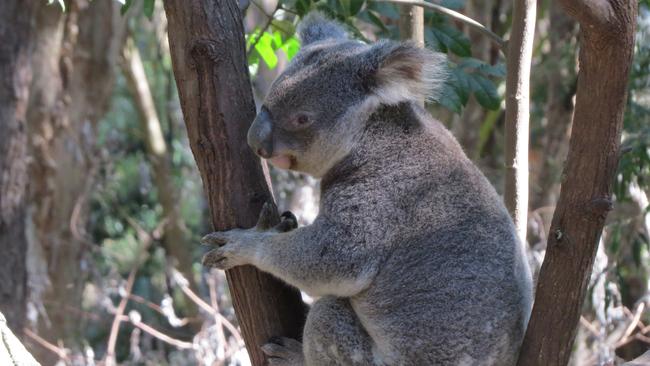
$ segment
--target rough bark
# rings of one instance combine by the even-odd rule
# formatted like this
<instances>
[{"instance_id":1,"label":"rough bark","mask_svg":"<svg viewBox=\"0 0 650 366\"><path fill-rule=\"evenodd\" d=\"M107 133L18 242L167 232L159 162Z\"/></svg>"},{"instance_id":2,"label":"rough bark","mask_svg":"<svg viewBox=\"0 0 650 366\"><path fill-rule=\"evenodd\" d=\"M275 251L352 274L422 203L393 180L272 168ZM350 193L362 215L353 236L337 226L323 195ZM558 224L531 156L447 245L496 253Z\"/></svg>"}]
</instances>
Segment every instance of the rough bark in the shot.
<instances>
[{"instance_id":1,"label":"rough bark","mask_svg":"<svg viewBox=\"0 0 650 366\"><path fill-rule=\"evenodd\" d=\"M574 118L568 154L560 196L552 222L545 259L540 272L535 303L519 359L519 365L566 365L569 359L598 243L607 214L612 205L611 199L612 185L619 158L620 137L626 98L626 88L633 53L637 8L637 0L585 1L562 0L562 4L570 15L580 23L581 31L578 80Z\"/></svg>"},{"instance_id":2,"label":"rough bark","mask_svg":"<svg viewBox=\"0 0 650 366\"><path fill-rule=\"evenodd\" d=\"M33 32L32 19L37 6L42 5L38 0L3 0L0 4L0 130L0 196L0 251L4 262L0 269L0 310L8 315L9 324L16 332L21 333L25 319L27 292L27 282L25 222L27 179L27 153L26 116L29 84L31 80L31 68L29 63L33 43L32 36Z\"/></svg>"},{"instance_id":3,"label":"rough bark","mask_svg":"<svg viewBox=\"0 0 650 366\"><path fill-rule=\"evenodd\" d=\"M246 131L256 115L247 67L241 13L235 0L208 0L164 0L169 25L169 39L174 71L191 148L200 171L211 211L214 229L221 230L237 227L251 227L255 224L263 203L272 199L261 164L246 144ZM265 359L258 347L270 337L278 335L300 338L304 319L304 307L298 292L269 275L247 266L226 271L234 306L253 365L262 365Z\"/></svg>"},{"instance_id":4,"label":"rough bark","mask_svg":"<svg viewBox=\"0 0 650 366\"><path fill-rule=\"evenodd\" d=\"M70 309L78 309L81 303L84 275L81 263L89 241L85 232L87 204L97 168L95 137L96 122L102 117L108 107L115 76L115 69L125 36L126 20L119 12L119 4L114 2L77 0L68 2L66 14L54 6L42 6L35 19L39 30L32 65L35 75L31 88L28 117L29 147L32 158L29 170L30 179L28 229L30 244L30 300L40 312L36 331L41 337L52 343L62 342L66 347L77 348L80 344L79 334L83 324L70 314ZM35 356L45 364L55 364L57 356L39 347L35 349Z\"/></svg>"},{"instance_id":5,"label":"rough bark","mask_svg":"<svg viewBox=\"0 0 650 366\"><path fill-rule=\"evenodd\" d=\"M515 224L518 236L522 243L526 243L527 220L528 210L528 157L530 85L530 71L531 67L536 15L536 0L515 0L513 6L513 23L507 51L506 104L505 127L505 181L504 200Z\"/></svg>"}]
</instances>

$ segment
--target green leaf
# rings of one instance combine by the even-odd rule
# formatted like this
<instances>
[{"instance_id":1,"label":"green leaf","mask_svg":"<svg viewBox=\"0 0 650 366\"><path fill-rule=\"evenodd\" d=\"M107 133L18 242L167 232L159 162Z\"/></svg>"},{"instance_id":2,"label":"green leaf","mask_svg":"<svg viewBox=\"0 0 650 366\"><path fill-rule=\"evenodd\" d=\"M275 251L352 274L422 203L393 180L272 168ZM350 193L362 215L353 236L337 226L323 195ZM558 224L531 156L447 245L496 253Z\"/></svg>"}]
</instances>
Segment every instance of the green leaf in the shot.
<instances>
[{"instance_id":1,"label":"green leaf","mask_svg":"<svg viewBox=\"0 0 650 366\"><path fill-rule=\"evenodd\" d=\"M300 43L296 37L291 37L283 44L281 48L285 53L287 55L287 59L290 60L293 58L300 49Z\"/></svg>"},{"instance_id":2,"label":"green leaf","mask_svg":"<svg viewBox=\"0 0 650 366\"><path fill-rule=\"evenodd\" d=\"M378 27L383 31L381 32L389 32L388 28L385 25L381 20L374 10L368 9L366 9L360 13L359 17L373 24Z\"/></svg>"},{"instance_id":3,"label":"green leaf","mask_svg":"<svg viewBox=\"0 0 650 366\"><path fill-rule=\"evenodd\" d=\"M150 19L152 19L154 10L155 2L155 0L144 0L143 11L146 16Z\"/></svg>"},{"instance_id":4,"label":"green leaf","mask_svg":"<svg viewBox=\"0 0 650 366\"><path fill-rule=\"evenodd\" d=\"M441 6L454 10L461 10L465 5L465 0L442 0L440 4Z\"/></svg>"},{"instance_id":5,"label":"green leaf","mask_svg":"<svg viewBox=\"0 0 650 366\"><path fill-rule=\"evenodd\" d=\"M350 0L350 5L349 12L351 16L356 16L364 5L365 0Z\"/></svg>"},{"instance_id":6,"label":"green leaf","mask_svg":"<svg viewBox=\"0 0 650 366\"><path fill-rule=\"evenodd\" d=\"M460 114L462 110L463 104L454 86L446 82L437 100L438 103L447 109L457 114Z\"/></svg>"},{"instance_id":7,"label":"green leaf","mask_svg":"<svg viewBox=\"0 0 650 366\"><path fill-rule=\"evenodd\" d=\"M484 75L502 78L506 76L506 71L505 66L502 62L496 65L492 65L488 64L481 60L472 57L468 57L463 59L460 63L458 67L464 69L469 69L474 70Z\"/></svg>"},{"instance_id":8,"label":"green leaf","mask_svg":"<svg viewBox=\"0 0 650 366\"><path fill-rule=\"evenodd\" d=\"M459 68L457 68L452 71L450 81L453 82L456 89L456 91L460 98L461 102L463 106L467 104L470 94L472 90L471 86L470 77L465 71Z\"/></svg>"},{"instance_id":9,"label":"green leaf","mask_svg":"<svg viewBox=\"0 0 650 366\"><path fill-rule=\"evenodd\" d=\"M275 50L272 46L273 40L273 36L266 31L260 38L259 42L255 45L255 49L262 59L267 65L271 69L275 68L278 62L277 57L275 54Z\"/></svg>"},{"instance_id":10,"label":"green leaf","mask_svg":"<svg viewBox=\"0 0 650 366\"><path fill-rule=\"evenodd\" d=\"M497 110L500 106L501 100L499 96L495 86L492 81L480 75L475 74L470 78L471 86L477 101L484 107L491 110Z\"/></svg>"},{"instance_id":11,"label":"green leaf","mask_svg":"<svg viewBox=\"0 0 650 366\"><path fill-rule=\"evenodd\" d=\"M438 28L431 28L434 36L452 52L457 55L463 57L467 57L471 56L471 46L469 41L464 34L455 28L448 25L443 25Z\"/></svg>"},{"instance_id":12,"label":"green leaf","mask_svg":"<svg viewBox=\"0 0 650 366\"><path fill-rule=\"evenodd\" d=\"M444 43L437 37L431 27L425 27L424 34L425 38L425 42L428 48L430 48L442 53L447 53L448 50Z\"/></svg>"}]
</instances>

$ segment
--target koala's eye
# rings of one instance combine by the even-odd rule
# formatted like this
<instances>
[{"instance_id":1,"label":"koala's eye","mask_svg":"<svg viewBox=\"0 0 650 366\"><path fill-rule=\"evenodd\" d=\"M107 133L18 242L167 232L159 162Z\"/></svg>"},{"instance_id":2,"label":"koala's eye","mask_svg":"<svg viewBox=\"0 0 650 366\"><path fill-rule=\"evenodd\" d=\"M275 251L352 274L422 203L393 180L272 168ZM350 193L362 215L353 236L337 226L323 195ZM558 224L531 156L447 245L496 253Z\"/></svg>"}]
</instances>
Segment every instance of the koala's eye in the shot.
<instances>
[{"instance_id":1,"label":"koala's eye","mask_svg":"<svg viewBox=\"0 0 650 366\"><path fill-rule=\"evenodd\" d=\"M297 117L297 121L296 121L298 125L305 125L309 123L309 119L308 116L304 115L300 115Z\"/></svg>"}]
</instances>

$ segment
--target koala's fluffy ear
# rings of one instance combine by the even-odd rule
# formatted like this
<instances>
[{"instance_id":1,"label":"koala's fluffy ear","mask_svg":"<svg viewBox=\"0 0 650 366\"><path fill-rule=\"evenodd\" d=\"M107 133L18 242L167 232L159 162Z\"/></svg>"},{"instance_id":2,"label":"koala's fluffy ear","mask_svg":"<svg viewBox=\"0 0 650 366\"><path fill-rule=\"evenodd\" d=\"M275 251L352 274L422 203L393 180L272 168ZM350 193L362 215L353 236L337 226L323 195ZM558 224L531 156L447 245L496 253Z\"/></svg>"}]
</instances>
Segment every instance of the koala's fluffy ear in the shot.
<instances>
[{"instance_id":1,"label":"koala's fluffy ear","mask_svg":"<svg viewBox=\"0 0 650 366\"><path fill-rule=\"evenodd\" d=\"M297 32L303 46L322 40L331 39L343 40L348 39L348 35L343 26L333 20L329 19L321 13L317 11L312 11L302 19L297 29Z\"/></svg>"},{"instance_id":2,"label":"koala's fluffy ear","mask_svg":"<svg viewBox=\"0 0 650 366\"><path fill-rule=\"evenodd\" d=\"M394 105L404 101L425 99L434 101L447 77L447 62L444 54L434 52L425 48L421 48L410 42L402 42L382 41L375 44L366 54L363 63L363 77L369 91L383 104Z\"/></svg>"}]
</instances>

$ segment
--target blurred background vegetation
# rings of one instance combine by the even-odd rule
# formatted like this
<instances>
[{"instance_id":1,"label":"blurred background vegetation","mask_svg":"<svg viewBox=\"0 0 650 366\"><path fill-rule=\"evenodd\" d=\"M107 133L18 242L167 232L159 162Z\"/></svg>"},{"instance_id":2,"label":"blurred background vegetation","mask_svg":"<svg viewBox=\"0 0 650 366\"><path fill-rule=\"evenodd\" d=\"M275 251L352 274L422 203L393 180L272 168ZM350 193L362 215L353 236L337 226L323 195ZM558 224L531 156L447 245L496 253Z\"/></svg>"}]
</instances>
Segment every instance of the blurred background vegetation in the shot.
<instances>
[{"instance_id":1,"label":"blurred background vegetation","mask_svg":"<svg viewBox=\"0 0 650 366\"><path fill-rule=\"evenodd\" d=\"M25 341L42 364L89 365L114 362L131 365L249 365L223 273L206 271L200 264L199 237L211 230L201 182L189 147L174 80L167 38L167 26L161 0L50 0L39 8L34 22L38 30L28 114L28 134L30 154L27 220L29 291ZM622 156L615 186L616 203L601 241L572 361L572 365L609 365L619 357L629 359L650 347L650 297L648 289L650 219L648 197L650 185L650 0L641 1L635 57L629 85ZM543 258L550 221L558 194L571 126L577 71L577 25L549 0L540 1L532 75L530 170L529 258L536 271ZM427 107L453 132L468 154L502 193L505 65L503 53L485 37L444 16L425 11L425 45L448 55L451 75L438 101ZM301 47L294 33L297 22L307 12L317 8L344 23L359 40L398 39L398 8L394 4L365 0L239 0L244 16L249 67L256 102L261 101L272 81ZM274 193L280 209L294 211L303 225L314 219L318 208L318 182L310 177L271 168ZM503 0L441 0L434 3L462 12L507 39L510 26L511 2Z\"/></svg>"}]
</instances>

